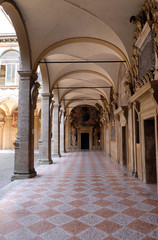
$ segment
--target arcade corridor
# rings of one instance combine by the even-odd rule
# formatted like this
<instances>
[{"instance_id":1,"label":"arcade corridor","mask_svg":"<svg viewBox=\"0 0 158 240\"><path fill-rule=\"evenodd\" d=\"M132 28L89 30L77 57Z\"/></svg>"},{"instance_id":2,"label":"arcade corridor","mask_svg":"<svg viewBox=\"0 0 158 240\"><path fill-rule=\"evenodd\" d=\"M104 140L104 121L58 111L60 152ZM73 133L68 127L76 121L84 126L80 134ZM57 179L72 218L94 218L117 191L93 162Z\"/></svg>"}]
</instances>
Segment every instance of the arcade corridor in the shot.
<instances>
[{"instance_id":1,"label":"arcade corridor","mask_svg":"<svg viewBox=\"0 0 158 240\"><path fill-rule=\"evenodd\" d=\"M158 196L155 191L150 188L149 185L144 184L137 179L130 176L129 171L112 160L105 157L102 152L96 151L84 151L80 152L71 152L66 154L62 157L55 160L53 165L41 165L36 169L38 173L36 178L25 180L15 180L19 184L9 192L0 202L0 240L30 240L38 240L102 240L113 240L117 239L126 240L137 240L141 239L146 240L151 240L158 239Z\"/></svg>"}]
</instances>

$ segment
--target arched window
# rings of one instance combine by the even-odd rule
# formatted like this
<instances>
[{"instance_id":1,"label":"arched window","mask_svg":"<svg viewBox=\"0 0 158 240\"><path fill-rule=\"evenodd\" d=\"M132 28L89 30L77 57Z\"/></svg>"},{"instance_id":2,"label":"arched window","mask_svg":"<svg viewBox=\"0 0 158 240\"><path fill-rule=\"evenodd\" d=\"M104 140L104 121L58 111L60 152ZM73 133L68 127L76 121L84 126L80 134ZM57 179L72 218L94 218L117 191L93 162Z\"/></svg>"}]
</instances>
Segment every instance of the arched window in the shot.
<instances>
[{"instance_id":1,"label":"arched window","mask_svg":"<svg viewBox=\"0 0 158 240\"><path fill-rule=\"evenodd\" d=\"M5 52L0 58L0 85L3 86L14 86L18 85L19 81L19 76L17 71L19 70L19 52L12 50Z\"/></svg>"}]
</instances>

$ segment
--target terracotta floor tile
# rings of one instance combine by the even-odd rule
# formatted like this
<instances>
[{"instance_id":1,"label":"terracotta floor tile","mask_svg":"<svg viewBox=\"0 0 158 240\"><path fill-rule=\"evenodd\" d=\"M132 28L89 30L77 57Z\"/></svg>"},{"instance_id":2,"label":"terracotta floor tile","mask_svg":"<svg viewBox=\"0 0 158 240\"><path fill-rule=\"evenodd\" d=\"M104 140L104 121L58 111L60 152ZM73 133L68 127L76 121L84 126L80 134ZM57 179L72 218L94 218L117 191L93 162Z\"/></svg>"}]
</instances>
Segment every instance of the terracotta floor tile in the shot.
<instances>
[{"instance_id":1,"label":"terracotta floor tile","mask_svg":"<svg viewBox=\"0 0 158 240\"><path fill-rule=\"evenodd\" d=\"M38 192L38 193L46 191L46 188L38 188L34 190L34 192Z\"/></svg>"},{"instance_id":2,"label":"terracotta floor tile","mask_svg":"<svg viewBox=\"0 0 158 240\"><path fill-rule=\"evenodd\" d=\"M129 208L125 210L121 213L123 213L130 216L137 218L138 218L144 214L146 212L138 209Z\"/></svg>"},{"instance_id":3,"label":"terracotta floor tile","mask_svg":"<svg viewBox=\"0 0 158 240\"><path fill-rule=\"evenodd\" d=\"M31 231L34 233L39 235L52 229L55 228L55 227L56 226L51 223L44 220L45 221L42 221L38 223L32 225L28 227L30 230Z\"/></svg>"},{"instance_id":4,"label":"terracotta floor tile","mask_svg":"<svg viewBox=\"0 0 158 240\"><path fill-rule=\"evenodd\" d=\"M92 195L95 197L100 198L104 198L108 196L108 194L101 193L97 193Z\"/></svg>"},{"instance_id":5,"label":"terracotta floor tile","mask_svg":"<svg viewBox=\"0 0 158 240\"><path fill-rule=\"evenodd\" d=\"M89 226L77 220L73 221L62 226L62 228L69 232L69 233L74 234L78 234L84 230L89 228Z\"/></svg>"},{"instance_id":6,"label":"terracotta floor tile","mask_svg":"<svg viewBox=\"0 0 158 240\"><path fill-rule=\"evenodd\" d=\"M105 240L119 240L113 237L113 236L109 236L104 239Z\"/></svg>"},{"instance_id":7,"label":"terracotta floor tile","mask_svg":"<svg viewBox=\"0 0 158 240\"><path fill-rule=\"evenodd\" d=\"M120 192L116 194L115 195L119 197L126 198L130 196L131 195L126 193Z\"/></svg>"},{"instance_id":8,"label":"terracotta floor tile","mask_svg":"<svg viewBox=\"0 0 158 240\"><path fill-rule=\"evenodd\" d=\"M44 197L40 194L34 194L30 196L28 196L28 198L33 199Z\"/></svg>"},{"instance_id":9,"label":"terracotta floor tile","mask_svg":"<svg viewBox=\"0 0 158 240\"><path fill-rule=\"evenodd\" d=\"M87 204L85 201L79 200L75 200L71 202L68 203L75 207L79 207L84 205Z\"/></svg>"},{"instance_id":10,"label":"terracotta floor tile","mask_svg":"<svg viewBox=\"0 0 158 240\"><path fill-rule=\"evenodd\" d=\"M58 193L65 191L66 189L62 187L54 189L55 192L60 192Z\"/></svg>"},{"instance_id":11,"label":"terracotta floor tile","mask_svg":"<svg viewBox=\"0 0 158 240\"><path fill-rule=\"evenodd\" d=\"M51 200L53 201L47 202L45 204L46 206L52 208L50 207L54 207L62 204L63 203L56 200Z\"/></svg>"},{"instance_id":12,"label":"terracotta floor tile","mask_svg":"<svg viewBox=\"0 0 158 240\"><path fill-rule=\"evenodd\" d=\"M2 209L6 207L10 206L10 201L6 201L1 203L0 201L0 208Z\"/></svg>"},{"instance_id":13,"label":"terracotta floor tile","mask_svg":"<svg viewBox=\"0 0 158 240\"><path fill-rule=\"evenodd\" d=\"M85 187L87 185L84 183L79 183L74 185L76 186L74 187Z\"/></svg>"},{"instance_id":14,"label":"terracotta floor tile","mask_svg":"<svg viewBox=\"0 0 158 240\"><path fill-rule=\"evenodd\" d=\"M71 195L71 197L75 198L79 199L77 198L82 198L88 196L85 194L81 193L78 193Z\"/></svg>"},{"instance_id":15,"label":"terracotta floor tile","mask_svg":"<svg viewBox=\"0 0 158 240\"><path fill-rule=\"evenodd\" d=\"M113 221L106 220L94 226L97 228L109 234L111 234L117 231L121 228L123 227L118 224L111 222Z\"/></svg>"},{"instance_id":16,"label":"terracotta floor tile","mask_svg":"<svg viewBox=\"0 0 158 240\"><path fill-rule=\"evenodd\" d=\"M58 199L62 197L64 197L64 195L59 193L57 194L52 195L48 196L51 197L53 199Z\"/></svg>"},{"instance_id":17,"label":"terracotta floor tile","mask_svg":"<svg viewBox=\"0 0 158 240\"><path fill-rule=\"evenodd\" d=\"M93 191L95 191L99 193L100 192L102 192L106 190L105 188L97 187L98 188L94 188Z\"/></svg>"},{"instance_id":18,"label":"terracotta floor tile","mask_svg":"<svg viewBox=\"0 0 158 240\"><path fill-rule=\"evenodd\" d=\"M124 191L126 189L124 188L119 187L115 187L111 189L113 190L120 191Z\"/></svg>"},{"instance_id":19,"label":"terracotta floor tile","mask_svg":"<svg viewBox=\"0 0 158 240\"><path fill-rule=\"evenodd\" d=\"M9 213L9 216L13 217L11 218L17 219L28 215L31 213L27 210L23 209L21 210L19 210L12 213Z\"/></svg>"},{"instance_id":20,"label":"terracotta floor tile","mask_svg":"<svg viewBox=\"0 0 158 240\"><path fill-rule=\"evenodd\" d=\"M96 214L105 218L109 218L115 215L116 214L118 213L116 212L106 208L102 208L104 209L99 210L93 213Z\"/></svg>"},{"instance_id":21,"label":"terracotta floor tile","mask_svg":"<svg viewBox=\"0 0 158 240\"><path fill-rule=\"evenodd\" d=\"M85 188L80 187L72 189L77 192L80 192L85 191Z\"/></svg>"},{"instance_id":22,"label":"terracotta floor tile","mask_svg":"<svg viewBox=\"0 0 158 240\"><path fill-rule=\"evenodd\" d=\"M24 226L19 223L15 221L11 221L5 224L1 224L0 227L0 233L5 235L6 234L14 231L19 229L23 227Z\"/></svg>"},{"instance_id":23,"label":"terracotta floor tile","mask_svg":"<svg viewBox=\"0 0 158 240\"><path fill-rule=\"evenodd\" d=\"M74 236L74 237L69 238L68 240L81 240L79 238Z\"/></svg>"},{"instance_id":24,"label":"terracotta floor tile","mask_svg":"<svg viewBox=\"0 0 158 240\"><path fill-rule=\"evenodd\" d=\"M83 216L89 213L80 209L75 209L70 211L63 213L70 216L74 218L78 218Z\"/></svg>"},{"instance_id":25,"label":"terracotta floor tile","mask_svg":"<svg viewBox=\"0 0 158 240\"><path fill-rule=\"evenodd\" d=\"M158 207L156 208L151 211L150 212L158 215Z\"/></svg>"},{"instance_id":26,"label":"terracotta floor tile","mask_svg":"<svg viewBox=\"0 0 158 240\"><path fill-rule=\"evenodd\" d=\"M153 206L158 207L158 200L148 199L147 199L143 201L143 203L148 204Z\"/></svg>"},{"instance_id":27,"label":"terracotta floor tile","mask_svg":"<svg viewBox=\"0 0 158 240\"><path fill-rule=\"evenodd\" d=\"M150 237L152 236L145 236L147 237L143 238L143 240L155 240L157 239Z\"/></svg>"},{"instance_id":28,"label":"terracotta floor tile","mask_svg":"<svg viewBox=\"0 0 158 240\"><path fill-rule=\"evenodd\" d=\"M37 215L43 218L48 218L56 215L60 213L59 212L53 209L47 209L49 210L45 210L37 213Z\"/></svg>"},{"instance_id":29,"label":"terracotta floor tile","mask_svg":"<svg viewBox=\"0 0 158 240\"><path fill-rule=\"evenodd\" d=\"M118 203L128 206L129 206L129 207L134 205L138 203L136 202L128 199L124 199L118 202Z\"/></svg>"},{"instance_id":30,"label":"terracotta floor tile","mask_svg":"<svg viewBox=\"0 0 158 240\"><path fill-rule=\"evenodd\" d=\"M98 205L102 207L105 207L112 204L112 202L102 199L99 200L93 203L94 204Z\"/></svg>"},{"instance_id":31,"label":"terracotta floor tile","mask_svg":"<svg viewBox=\"0 0 158 240\"><path fill-rule=\"evenodd\" d=\"M146 234L150 233L152 230L156 229L157 226L154 225L150 223L145 222L141 220L138 219L134 221L128 225L126 226L129 228L143 233Z\"/></svg>"}]
</instances>

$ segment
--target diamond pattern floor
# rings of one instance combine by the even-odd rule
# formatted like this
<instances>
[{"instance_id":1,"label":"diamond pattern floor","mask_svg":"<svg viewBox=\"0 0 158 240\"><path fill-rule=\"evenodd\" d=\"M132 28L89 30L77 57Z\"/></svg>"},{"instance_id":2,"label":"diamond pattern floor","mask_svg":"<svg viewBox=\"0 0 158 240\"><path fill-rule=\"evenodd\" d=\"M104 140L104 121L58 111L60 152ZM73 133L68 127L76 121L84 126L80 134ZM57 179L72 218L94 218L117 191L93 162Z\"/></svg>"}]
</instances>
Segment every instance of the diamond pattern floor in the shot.
<instances>
[{"instance_id":1,"label":"diamond pattern floor","mask_svg":"<svg viewBox=\"0 0 158 240\"><path fill-rule=\"evenodd\" d=\"M0 239L3 240L95 240L114 240L118 239L123 240L151 240L158 239L158 195L149 186L142 183L137 179L131 177L127 171L113 161L107 158L100 152L83 152L76 152L68 153L59 159L55 160L55 164L37 167L38 175L36 178L22 181L0 201Z\"/></svg>"}]
</instances>

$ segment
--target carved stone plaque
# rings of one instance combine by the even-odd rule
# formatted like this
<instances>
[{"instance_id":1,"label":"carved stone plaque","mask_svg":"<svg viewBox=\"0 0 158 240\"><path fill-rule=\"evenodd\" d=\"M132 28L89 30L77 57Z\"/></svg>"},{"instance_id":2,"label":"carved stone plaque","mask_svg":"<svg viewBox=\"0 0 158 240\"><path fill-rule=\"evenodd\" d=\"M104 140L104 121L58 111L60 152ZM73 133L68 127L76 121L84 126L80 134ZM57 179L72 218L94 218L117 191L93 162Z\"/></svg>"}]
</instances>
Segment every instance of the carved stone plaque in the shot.
<instances>
[{"instance_id":1,"label":"carved stone plaque","mask_svg":"<svg viewBox=\"0 0 158 240\"><path fill-rule=\"evenodd\" d=\"M152 36L152 33L150 32L147 37L140 49L139 58L139 65L138 63L139 71L139 78L142 78L147 72L147 71L151 70L154 71L154 64L155 60L154 51L154 40Z\"/></svg>"}]
</instances>

